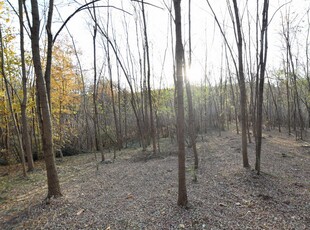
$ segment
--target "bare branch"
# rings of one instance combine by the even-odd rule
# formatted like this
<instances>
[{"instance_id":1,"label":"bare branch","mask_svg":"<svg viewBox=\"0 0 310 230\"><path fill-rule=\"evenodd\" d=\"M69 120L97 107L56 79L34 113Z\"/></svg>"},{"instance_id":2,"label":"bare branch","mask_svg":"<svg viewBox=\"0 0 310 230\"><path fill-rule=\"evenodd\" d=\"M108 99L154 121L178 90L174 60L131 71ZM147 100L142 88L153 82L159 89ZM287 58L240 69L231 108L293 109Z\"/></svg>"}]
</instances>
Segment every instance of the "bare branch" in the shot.
<instances>
[{"instance_id":1,"label":"bare branch","mask_svg":"<svg viewBox=\"0 0 310 230\"><path fill-rule=\"evenodd\" d=\"M269 25L273 19L276 13L283 7L288 4L292 2L292 0L288 2L287 2L282 5L275 11L271 17L270 21L268 23L268 27Z\"/></svg>"},{"instance_id":2,"label":"bare branch","mask_svg":"<svg viewBox=\"0 0 310 230\"><path fill-rule=\"evenodd\" d=\"M53 43L55 42L57 37L62 30L73 16L79 12L86 9L90 9L94 7L89 7L89 5L99 1L102 1L100 0L94 0L80 7L76 10L65 20L63 24L57 32L54 37L53 42ZM105 8L107 7L116 9L126 13L130 15L132 15L132 14L120 8L113 6L107 5L109 6L95 6L95 8Z\"/></svg>"},{"instance_id":3,"label":"bare branch","mask_svg":"<svg viewBox=\"0 0 310 230\"><path fill-rule=\"evenodd\" d=\"M160 7L150 3L138 0L132 0L130 1L135 2L142 3L143 4L152 6L159 9L164 10L164 8Z\"/></svg>"},{"instance_id":4,"label":"bare branch","mask_svg":"<svg viewBox=\"0 0 310 230\"><path fill-rule=\"evenodd\" d=\"M165 1L166 0L163 0L163 2L165 6L168 11L170 16L173 20L174 22L174 18L172 12L172 6L169 7Z\"/></svg>"},{"instance_id":5,"label":"bare branch","mask_svg":"<svg viewBox=\"0 0 310 230\"><path fill-rule=\"evenodd\" d=\"M86 4L85 4L74 11L64 22L55 35L53 39L53 43L55 42L57 37L58 37L59 34L69 21L74 15L81 11L88 8L87 7L87 6L96 2L100 1L101 0L95 0L90 2Z\"/></svg>"},{"instance_id":6,"label":"bare branch","mask_svg":"<svg viewBox=\"0 0 310 230\"><path fill-rule=\"evenodd\" d=\"M118 10L119 10L130 15L133 15L127 11L124 10L124 9L109 5L107 6L95 6L95 8L112 8ZM82 10L86 9L90 9L94 7L86 7Z\"/></svg>"},{"instance_id":7,"label":"bare branch","mask_svg":"<svg viewBox=\"0 0 310 230\"><path fill-rule=\"evenodd\" d=\"M8 0L7 1L8 3L14 12L18 17L20 17L19 13L17 11L10 1ZM29 28L31 28L30 23L29 16L28 18L28 13L26 9L26 6L25 9L27 19L29 26ZM29 32L23 22L23 26L29 37L30 37L30 33ZM24 4L23 4L24 6L26 5Z\"/></svg>"},{"instance_id":8,"label":"bare branch","mask_svg":"<svg viewBox=\"0 0 310 230\"><path fill-rule=\"evenodd\" d=\"M238 72L237 69L238 69L237 66L233 53L233 52L229 43L228 42L227 38L224 31L223 30L222 26L221 26L217 17L212 7L209 2L209 0L206 0L207 4L208 4L210 9L211 9L212 13L217 24L223 37L228 49L229 49L229 52L232 58L234 66L236 70L236 72Z\"/></svg>"}]
</instances>

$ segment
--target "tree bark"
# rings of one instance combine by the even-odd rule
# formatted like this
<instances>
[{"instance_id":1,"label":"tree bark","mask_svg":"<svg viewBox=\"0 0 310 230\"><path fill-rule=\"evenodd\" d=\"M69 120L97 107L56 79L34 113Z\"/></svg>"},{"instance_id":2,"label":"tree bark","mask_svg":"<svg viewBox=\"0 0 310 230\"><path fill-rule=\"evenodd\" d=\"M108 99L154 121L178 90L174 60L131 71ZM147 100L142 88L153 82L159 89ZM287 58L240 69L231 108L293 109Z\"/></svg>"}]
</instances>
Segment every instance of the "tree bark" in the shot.
<instances>
[{"instance_id":1,"label":"tree bark","mask_svg":"<svg viewBox=\"0 0 310 230\"><path fill-rule=\"evenodd\" d=\"M197 170L198 168L199 161L197 151L196 143L196 139L195 122L193 105L192 94L190 83L188 77L189 76L185 76L186 86L186 90L188 105L189 126L189 131L190 145L193 149L194 159L194 169ZM188 66L190 70L191 67L192 59L191 52L192 54L191 45L191 0L189 0L189 11L188 15L189 25L188 30L189 28L189 61ZM184 65L185 63L185 57L183 57L184 61ZM196 171L195 174L196 176Z\"/></svg>"},{"instance_id":2,"label":"tree bark","mask_svg":"<svg viewBox=\"0 0 310 230\"><path fill-rule=\"evenodd\" d=\"M176 74L177 86L176 84L177 92L177 121L178 129L177 127L178 137L178 199L177 204L180 206L186 207L188 202L187 197L186 183L185 166L185 147L184 124L184 106L183 83L183 79L182 66L184 53L182 41L181 22L181 0L174 0L175 18L176 45L175 55L176 63Z\"/></svg>"},{"instance_id":3,"label":"tree bark","mask_svg":"<svg viewBox=\"0 0 310 230\"><path fill-rule=\"evenodd\" d=\"M31 35L32 55L33 61L36 77L36 81L38 92L39 98L39 102L41 109L43 122L42 123L41 132L43 145L43 149L47 175L48 191L47 198L62 196L55 162L55 158L53 150L52 128L51 113L45 81L43 74L41 61L40 56L40 48L39 43L40 35L40 21L38 4L37 0L31 0L32 12L32 22ZM46 29L51 30L51 24L48 24ZM50 7L53 7L53 0L50 0ZM51 49L48 54L48 56L52 57Z\"/></svg>"},{"instance_id":4,"label":"tree bark","mask_svg":"<svg viewBox=\"0 0 310 230\"><path fill-rule=\"evenodd\" d=\"M238 58L238 76L240 92L240 98L241 116L241 120L242 142L242 151L243 163L243 167L247 168L250 167L248 159L247 148L247 117L246 115L247 111L246 106L247 108L246 97L246 91L245 80L243 64L243 42L241 28L241 24L239 16L239 11L238 7L237 2L236 0L233 0L234 11L235 15L236 25L237 35L236 40L237 38Z\"/></svg>"},{"instance_id":5,"label":"tree bark","mask_svg":"<svg viewBox=\"0 0 310 230\"><path fill-rule=\"evenodd\" d=\"M260 65L259 74L259 86L258 91L257 108L256 131L256 159L255 168L257 172L257 174L260 174L261 156L262 134L262 116L263 118L262 112L263 102L264 86L265 72L267 57L268 40L267 38L268 20L268 16L269 0L264 0L263 12L262 19L262 26L260 36L260 42L259 67Z\"/></svg>"},{"instance_id":6,"label":"tree bark","mask_svg":"<svg viewBox=\"0 0 310 230\"><path fill-rule=\"evenodd\" d=\"M149 104L150 114L150 119L151 133L153 149L153 153L156 154L157 150L156 141L156 129L154 121L154 116L151 91L150 76L151 75L150 70L151 66L150 65L149 45L148 41L147 30L147 29L145 13L144 2L143 0L141 1L142 5L142 11L144 30L144 34L145 46L147 66L147 88Z\"/></svg>"},{"instance_id":7,"label":"tree bark","mask_svg":"<svg viewBox=\"0 0 310 230\"><path fill-rule=\"evenodd\" d=\"M30 137L28 131L28 122L26 113L27 99L27 79L26 74L25 59L24 38L23 17L23 1L19 0L19 15L20 37L20 46L21 58L22 76L23 98L23 100L21 104L21 108L22 130L22 137L24 150L25 154L27 157L27 163L28 171L33 171L34 169L34 164L33 160L31 144Z\"/></svg>"},{"instance_id":8,"label":"tree bark","mask_svg":"<svg viewBox=\"0 0 310 230\"><path fill-rule=\"evenodd\" d=\"M48 40L47 45L47 49L46 64L44 76L46 87L47 96L49 104L50 110L51 108L51 73L52 57L53 41L53 37L51 29L52 20L53 14L54 4L54 0L50 0L49 2L48 15L46 28L47 38Z\"/></svg>"},{"instance_id":9,"label":"tree bark","mask_svg":"<svg viewBox=\"0 0 310 230\"><path fill-rule=\"evenodd\" d=\"M272 100L274 104L277 118L276 119L278 127L278 131L281 132L281 119L278 106L276 99L274 95L272 87L270 82L268 79L268 84L272 99Z\"/></svg>"},{"instance_id":10,"label":"tree bark","mask_svg":"<svg viewBox=\"0 0 310 230\"><path fill-rule=\"evenodd\" d=\"M297 84L297 79L296 68L294 63L291 45L290 34L290 28L291 30L290 23L288 16L286 20L287 28L283 28L285 27L284 26L282 22L283 30L283 35L285 39L286 43L287 53L287 65L291 67L292 74L293 78L292 77L293 83L293 89L294 95L295 101L294 99L295 111L297 105L298 114L299 118L300 138L303 139L304 123L301 106L300 105L300 99ZM296 115L294 112L294 119ZM296 128L296 121L294 125ZM296 66L297 64L297 59L296 61ZM295 127L295 131L296 133L296 129ZM285 29L286 29L286 33L285 30Z\"/></svg>"},{"instance_id":11,"label":"tree bark","mask_svg":"<svg viewBox=\"0 0 310 230\"><path fill-rule=\"evenodd\" d=\"M13 121L14 127L15 132L18 139L19 152L19 156L21 161L23 173L24 178L25 177L27 177L27 175L25 163L25 159L23 145L21 135L18 126L13 107L11 95L10 96L9 82L7 78L5 70L4 57L4 47L2 33L2 29L0 26L0 41L1 63L0 67L1 69L1 73L4 79L8 102L11 115Z\"/></svg>"},{"instance_id":12,"label":"tree bark","mask_svg":"<svg viewBox=\"0 0 310 230\"><path fill-rule=\"evenodd\" d=\"M119 151L122 147L121 139L121 135L119 127L120 127L119 120L117 116L115 103L115 99L113 85L112 69L110 53L110 48L108 39L106 39L106 52L108 64L108 73L110 81L111 98L112 104L112 108L114 121L116 137L116 146L113 148L115 149L117 145L117 147ZM107 37L109 34L109 27L110 17L109 8L107 8ZM117 66L117 71L118 69L118 64ZM119 72L118 70L117 73Z\"/></svg>"},{"instance_id":13,"label":"tree bark","mask_svg":"<svg viewBox=\"0 0 310 230\"><path fill-rule=\"evenodd\" d=\"M103 152L102 149L101 136L100 131L98 114L97 97L98 93L97 78L97 65L96 40L98 28L95 6L93 5L93 15L95 26L94 24L93 43L93 58L94 72L93 91L93 95L94 117L94 127L95 141L95 145L96 151L101 153L101 162L105 161L105 157Z\"/></svg>"}]
</instances>

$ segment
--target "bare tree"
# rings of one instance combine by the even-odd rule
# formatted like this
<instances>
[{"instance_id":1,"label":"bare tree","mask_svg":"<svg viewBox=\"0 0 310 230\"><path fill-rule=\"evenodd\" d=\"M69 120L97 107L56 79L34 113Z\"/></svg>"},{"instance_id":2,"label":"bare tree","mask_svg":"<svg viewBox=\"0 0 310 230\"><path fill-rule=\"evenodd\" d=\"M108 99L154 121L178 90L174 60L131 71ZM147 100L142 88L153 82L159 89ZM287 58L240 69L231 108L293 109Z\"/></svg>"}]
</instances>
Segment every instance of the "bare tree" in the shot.
<instances>
[{"instance_id":1,"label":"bare tree","mask_svg":"<svg viewBox=\"0 0 310 230\"><path fill-rule=\"evenodd\" d=\"M94 114L94 118L93 116L94 121L95 145L96 151L100 152L101 154L101 161L105 161L105 157L104 154L102 150L102 147L99 123L98 112L97 98L98 92L98 86L97 65L97 50L96 41L98 29L98 26L96 12L95 3L93 3L93 15L92 15L94 22L93 30L94 29L92 36L93 38L93 66L94 70L93 91L93 98Z\"/></svg>"},{"instance_id":2,"label":"bare tree","mask_svg":"<svg viewBox=\"0 0 310 230\"><path fill-rule=\"evenodd\" d=\"M186 89L188 104L189 130L190 145L193 149L194 157L194 170L198 169L198 157L196 145L196 141L195 122L194 113L192 95L191 86L188 77L185 73L185 79ZM188 20L189 40L189 51L188 66L189 70L191 68L192 60L191 36L191 0L189 0L188 4L189 6ZM184 61L185 63L185 59L184 57Z\"/></svg>"},{"instance_id":3,"label":"bare tree","mask_svg":"<svg viewBox=\"0 0 310 230\"><path fill-rule=\"evenodd\" d=\"M107 56L108 72L110 84L112 106L114 121L116 137L117 147L120 150L122 147L121 138L120 125L119 120L117 117L115 102L115 99L113 85L112 68L111 61L110 48L108 38L106 38L106 40L105 51ZM110 16L110 12L108 7L107 10L107 37L109 36L109 32ZM119 74L119 70L117 73ZM118 68L118 63L117 66ZM120 89L119 92L120 94Z\"/></svg>"},{"instance_id":4,"label":"bare tree","mask_svg":"<svg viewBox=\"0 0 310 230\"><path fill-rule=\"evenodd\" d=\"M175 47L176 70L176 77L177 99L177 115L178 149L179 153L178 154L178 179L179 183L178 188L178 200L177 204L184 207L187 206L187 193L186 186L185 163L185 147L184 124L184 113L183 78L183 69L182 65L183 63L184 51L182 42L181 21L181 0L174 0L175 18L176 48Z\"/></svg>"},{"instance_id":5,"label":"bare tree","mask_svg":"<svg viewBox=\"0 0 310 230\"><path fill-rule=\"evenodd\" d=\"M299 117L299 126L300 138L303 139L304 126L304 122L301 105L300 100L299 92L297 82L297 59L296 57L296 62L295 64L294 56L292 50L292 41L291 34L292 26L291 24L293 20L291 20L289 16L289 12L288 11L284 22L283 16L282 18L282 35L285 41L286 49L286 65L287 87L287 95L288 105L290 104L289 97L289 81L291 80L293 85L293 89L291 93L293 98L294 98L294 120L296 121ZM295 121L294 123L294 127L296 138L298 137L297 132L296 123ZM288 119L290 119L290 110L288 113ZM290 131L290 126L289 128L289 133ZM290 79L292 76L292 80ZM298 111L298 115L296 114ZM289 107L288 110L290 109Z\"/></svg>"},{"instance_id":6,"label":"bare tree","mask_svg":"<svg viewBox=\"0 0 310 230\"><path fill-rule=\"evenodd\" d=\"M40 46L39 42L40 38L40 22L39 9L37 0L31 0L32 14L31 40L32 50L32 55L33 61L36 77L36 82L38 91L39 101L42 116L41 118L42 122L41 131L43 145L43 149L47 175L48 191L47 198L62 196L61 195L60 185L56 168L55 159L53 148L52 129L51 112L49 104L48 93L42 67L41 59L40 54ZM54 4L54 0L49 0L49 7L48 22L46 26L46 30L51 34L52 11ZM46 63L48 69L50 69L51 62L52 54L52 49L47 49L47 55L50 61ZM45 76L49 75L51 71L46 71ZM48 43L53 42L49 38ZM51 44L48 45L51 47Z\"/></svg>"},{"instance_id":7,"label":"bare tree","mask_svg":"<svg viewBox=\"0 0 310 230\"><path fill-rule=\"evenodd\" d=\"M144 0L141 0L142 6L142 14L143 22L144 30L143 28L144 36L144 41L146 56L146 61L147 75L146 73L147 81L147 86L148 100L150 112L150 117L151 133L152 139L153 151L154 155L157 151L156 140L156 129L154 119L153 105L152 101L151 86L150 82L151 74L150 58L149 49L149 44L148 39L147 28L145 12L145 7Z\"/></svg>"},{"instance_id":8,"label":"bare tree","mask_svg":"<svg viewBox=\"0 0 310 230\"><path fill-rule=\"evenodd\" d=\"M273 88L269 80L268 79L268 83L269 89L273 103L275 107L276 117L276 123L278 126L278 131L281 132L281 119L279 109L280 104L279 106L276 99L276 96L274 95Z\"/></svg>"},{"instance_id":9,"label":"bare tree","mask_svg":"<svg viewBox=\"0 0 310 230\"><path fill-rule=\"evenodd\" d=\"M229 81L231 94L231 99L234 110L235 120L236 131L238 135L239 133L238 116L238 110L237 106L235 93L234 86L232 80L232 73L230 67L228 58L227 53L227 46L225 46L225 53L226 65L229 77Z\"/></svg>"},{"instance_id":10,"label":"bare tree","mask_svg":"<svg viewBox=\"0 0 310 230\"><path fill-rule=\"evenodd\" d=\"M246 134L247 130L247 113L246 92L245 79L243 63L243 44L242 27L239 15L239 10L238 5L236 0L233 0L233 2L235 21L236 25L234 27L237 33L236 35L236 39L238 54L238 82L240 90L240 96L241 118L242 140L242 150L243 162L243 166L247 168L250 166L248 161L247 148L247 139Z\"/></svg>"},{"instance_id":11,"label":"bare tree","mask_svg":"<svg viewBox=\"0 0 310 230\"><path fill-rule=\"evenodd\" d=\"M268 22L268 18L269 0L264 0L263 6L262 19L262 23L260 35L260 42L259 65L259 72L256 74L259 75L259 83L258 94L257 105L256 128L256 159L255 168L257 172L257 174L260 174L261 155L262 135L262 124L263 116L262 111L264 95L264 83L266 67L267 57L268 40L267 36Z\"/></svg>"},{"instance_id":12,"label":"bare tree","mask_svg":"<svg viewBox=\"0 0 310 230\"><path fill-rule=\"evenodd\" d=\"M230 4L228 4L229 11L234 31L237 48L238 54L238 66L236 61L231 47L227 40L227 38L221 26L211 5L208 0L206 0L211 10L217 24L223 37L226 44L234 65L237 74L238 84L240 92L240 98L241 132L242 137L241 139L242 145L242 149L243 167L247 168L250 167L248 159L247 146L247 107L246 90L245 79L243 59L243 41L242 28L241 21L239 15L239 10L238 5L236 0L232 0L233 2L233 11L231 8Z\"/></svg>"}]
</instances>

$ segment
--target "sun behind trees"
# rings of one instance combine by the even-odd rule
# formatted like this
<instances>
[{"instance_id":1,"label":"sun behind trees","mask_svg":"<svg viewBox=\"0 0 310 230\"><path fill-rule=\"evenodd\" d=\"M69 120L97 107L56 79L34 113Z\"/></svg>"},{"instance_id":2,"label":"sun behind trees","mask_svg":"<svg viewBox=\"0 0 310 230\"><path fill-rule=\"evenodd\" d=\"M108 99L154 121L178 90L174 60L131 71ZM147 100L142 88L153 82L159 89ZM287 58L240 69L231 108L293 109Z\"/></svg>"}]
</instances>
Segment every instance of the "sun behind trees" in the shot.
<instances>
[{"instance_id":1,"label":"sun behind trees","mask_svg":"<svg viewBox=\"0 0 310 230\"><path fill-rule=\"evenodd\" d=\"M35 175L38 164L46 170L47 182L47 198L59 197L70 190L64 185L68 178L64 166L69 167L70 157L57 161L56 157L85 153L92 160L84 162L90 166L85 174L92 172L97 177L91 178L96 186L97 178L114 177L114 183L124 183L127 187L112 196L124 191L126 201L133 201L137 197L131 189L141 182L147 184L150 173L167 179L170 184L160 183L163 193L174 198L174 205L189 209L192 203L208 200L207 191L202 199L194 192L196 184L220 183L206 174L213 169L224 167L226 174L249 176L263 183L270 166L269 157L264 146L267 139L272 138L275 129L288 135L295 134L296 146L307 148L307 132L310 125L310 90L309 59L310 15L308 10L294 18L289 3L275 7L270 5L268 0L254 2L233 0L218 4L210 1L199 2L180 0L151 2L147 1L71 1L67 3L56 3L51 0L41 5L40 1L32 0L28 2L20 0L18 6L12 2L7 6L0 0L1 57L0 90L0 163L5 165L3 177L7 178L17 171L23 172L24 177ZM124 164L135 163L141 167L139 183L132 176L129 182L130 167L125 167L120 177L115 178L111 172ZM279 47L278 56L271 59L267 58L267 50L270 46ZM195 71L195 85L190 78L190 66L200 66L202 73ZM159 161L155 171L145 170L151 160ZM271 32L278 35L278 43L271 43L267 35ZM230 150L234 158L225 155L225 162L215 160ZM162 170L160 160L167 160L171 166ZM254 165L258 175L253 176L251 170L241 170ZM205 31L197 26L205 17L209 19L204 23ZM271 30L275 17L280 23L276 30ZM209 144L215 149L224 153L208 151ZM74 20L79 20L78 36L73 32L78 24ZM223 148L215 148L209 141L209 137L213 142ZM256 145L256 160L254 156L253 139ZM101 193L114 190L112 185ZM220 202L219 208L230 206ZM154 18L153 12L157 12L161 17ZM204 10L202 15L197 14L199 8ZM32 158L37 158L40 162L33 163ZM232 146L220 146L227 142ZM240 201L236 201L236 207L240 207ZM217 26L211 31L214 21ZM221 15L222 9L228 17ZM286 152L280 159L288 157ZM262 199L269 199L265 193ZM248 201L243 206L248 209ZM301 36L307 41L299 40ZM17 21L10 21L15 17Z\"/></svg>"}]
</instances>

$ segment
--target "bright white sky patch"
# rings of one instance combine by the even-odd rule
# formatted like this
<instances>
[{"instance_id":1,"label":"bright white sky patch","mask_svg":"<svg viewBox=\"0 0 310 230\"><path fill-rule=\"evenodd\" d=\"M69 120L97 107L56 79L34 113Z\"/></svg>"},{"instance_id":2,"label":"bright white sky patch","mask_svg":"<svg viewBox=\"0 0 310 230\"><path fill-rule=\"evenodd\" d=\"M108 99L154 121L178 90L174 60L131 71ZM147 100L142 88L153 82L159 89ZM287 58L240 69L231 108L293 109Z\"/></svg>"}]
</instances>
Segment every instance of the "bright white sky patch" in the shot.
<instances>
[{"instance_id":1,"label":"bright white sky patch","mask_svg":"<svg viewBox=\"0 0 310 230\"><path fill-rule=\"evenodd\" d=\"M215 22L206 0L192 0L192 67L189 74L190 81L195 84L199 84L206 73L213 83L219 82L219 77L220 70L225 69L226 61L222 61L223 45L223 39ZM148 34L151 56L151 71L153 87L173 86L172 68L174 55L172 53L175 45L174 26L171 31L169 13L164 3L170 8L172 0L149 0L149 2L161 8L148 5L145 6L147 16ZM142 23L141 18L135 17L134 8L130 0L103 0L95 4L102 6L111 5L120 9L124 9L128 14L114 8L110 8L110 35L112 26L114 31L119 53L125 66L129 69L132 64L127 62L130 54L135 70L130 70L130 75L139 83L141 78L138 67L139 60L142 56L142 49L143 35L141 31ZM269 18L274 17L269 26L269 43L267 68L278 68L282 65L281 56L282 43L281 38L281 13L290 8L292 18L296 17L295 21L296 25L300 21L300 30L305 31L307 25L306 12L310 6L310 0L270 0ZM88 11L84 10L73 17L67 25L74 38L77 46L83 53L81 57L83 69L87 70L88 77L92 80L92 64L93 60L92 37L93 24ZM222 25L235 54L236 54L235 41L231 22L227 7L227 1L209 0ZM54 20L52 28L55 33L62 24L61 18L64 20L82 4L86 4L84 0L68 1L55 0ZM255 27L256 1L250 0L239 0L240 12L243 18L242 23L246 37L250 26L252 32L252 36L255 41ZM188 59L188 0L182 0L182 27L185 58ZM302 57L304 50L305 35L298 34L294 43L294 55ZM98 67L106 62L102 38L97 39ZM98 8L97 13L103 26L106 22L107 8ZM251 21L249 22L245 4L248 4ZM47 6L46 0L39 1L41 7ZM138 21L138 41L135 23L136 18ZM291 3L277 11L286 1ZM113 71L116 72L115 58L113 58ZM136 11L140 10L139 3L135 3ZM60 36L65 36L67 32L64 28ZM255 57L255 49L252 47L253 61ZM11 4L17 4L15 0L11 0ZM127 33L125 29L125 21L127 25ZM116 73L112 76L116 81ZM123 85L127 84L123 78ZM42 29L45 21L42 20ZM234 72L232 65L230 69ZM175 12L172 7L172 14ZM174 38L171 40L171 33ZM250 43L246 38L245 42ZM256 42L252 40L252 45ZM258 2L262 4L262 0ZM128 44L127 38L128 31Z\"/></svg>"}]
</instances>

